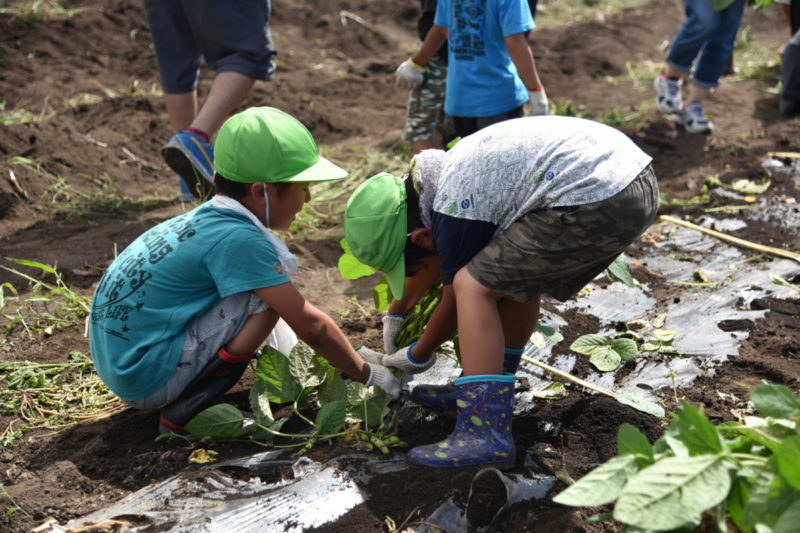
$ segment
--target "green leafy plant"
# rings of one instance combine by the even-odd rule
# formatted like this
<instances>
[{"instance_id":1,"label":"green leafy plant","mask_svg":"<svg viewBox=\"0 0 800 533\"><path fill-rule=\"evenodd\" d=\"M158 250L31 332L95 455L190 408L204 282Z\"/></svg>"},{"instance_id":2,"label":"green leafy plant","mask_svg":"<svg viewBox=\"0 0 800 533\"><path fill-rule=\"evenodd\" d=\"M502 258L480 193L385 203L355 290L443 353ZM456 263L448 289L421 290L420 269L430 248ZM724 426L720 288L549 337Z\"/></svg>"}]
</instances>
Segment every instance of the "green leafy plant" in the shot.
<instances>
[{"instance_id":1,"label":"green leafy plant","mask_svg":"<svg viewBox=\"0 0 800 533\"><path fill-rule=\"evenodd\" d=\"M616 370L622 362L635 359L638 353L636 341L632 339L618 336L623 334L617 334L607 337L597 334L586 334L578 338L570 345L570 349L579 353L590 356L589 362L599 370L604 372Z\"/></svg>"},{"instance_id":2,"label":"green leafy plant","mask_svg":"<svg viewBox=\"0 0 800 533\"><path fill-rule=\"evenodd\" d=\"M605 271L607 278L611 281L613 281L615 277L630 287L636 286L636 283L630 271L630 267L624 260L622 256L618 256L608 267Z\"/></svg>"},{"instance_id":3,"label":"green leafy plant","mask_svg":"<svg viewBox=\"0 0 800 533\"><path fill-rule=\"evenodd\" d=\"M746 416L743 422L728 422L715 426L705 416L701 410L684 401L664 435L652 445L644 435L631 425L623 423L618 432L618 455L591 471L578 481L553 498L555 502L573 506L598 506L614 502L613 511L596 517L595 521L614 519L629 525L628 531L690 531L699 525L703 514L711 510L719 531L726 531L726 521L730 520L744 533L787 533L795 531L800 520L800 436L797 425L800 414L800 398L783 385L761 385L751 391L750 399L761 416Z\"/></svg>"},{"instance_id":4,"label":"green leafy plant","mask_svg":"<svg viewBox=\"0 0 800 533\"><path fill-rule=\"evenodd\" d=\"M55 328L65 328L78 324L90 311L90 300L77 294L65 284L59 272L53 267L34 261L10 258L6 259L19 265L39 269L46 275L55 277L55 283L50 283L36 278L19 270L4 266L1 267L30 282L31 295L24 297L9 283L4 283L0 288L0 312L8 321L5 326L5 332L7 336L18 326L23 327L29 336L39 332L51 335Z\"/></svg>"},{"instance_id":5,"label":"green leafy plant","mask_svg":"<svg viewBox=\"0 0 800 533\"><path fill-rule=\"evenodd\" d=\"M646 339L640 347L641 351L645 351L666 354L675 354L679 353L672 345L677 333L676 331L656 329L651 332L646 333Z\"/></svg>"},{"instance_id":6,"label":"green leafy plant","mask_svg":"<svg viewBox=\"0 0 800 533\"><path fill-rule=\"evenodd\" d=\"M305 344L300 341L287 357L272 347L265 348L259 357L255 372L256 380L250 392L250 407L253 415L247 416L230 404L219 404L202 411L186 425L189 441L209 436L222 441L247 441L263 445L271 445L275 436L290 440L289 444L279 444L274 447L299 447L298 455L305 453L318 443L338 439L345 445L355 445L367 450L377 449L388 454L388 448L407 445L396 436L396 418L385 423L389 408L390 396L377 387L367 387L357 382L346 383L337 370ZM292 404L292 415L308 425L307 431L292 433L283 432L282 427L289 417L276 419L270 404ZM313 420L306 414L310 411L317 411ZM165 434L157 438L167 438L175 434Z\"/></svg>"}]
</instances>

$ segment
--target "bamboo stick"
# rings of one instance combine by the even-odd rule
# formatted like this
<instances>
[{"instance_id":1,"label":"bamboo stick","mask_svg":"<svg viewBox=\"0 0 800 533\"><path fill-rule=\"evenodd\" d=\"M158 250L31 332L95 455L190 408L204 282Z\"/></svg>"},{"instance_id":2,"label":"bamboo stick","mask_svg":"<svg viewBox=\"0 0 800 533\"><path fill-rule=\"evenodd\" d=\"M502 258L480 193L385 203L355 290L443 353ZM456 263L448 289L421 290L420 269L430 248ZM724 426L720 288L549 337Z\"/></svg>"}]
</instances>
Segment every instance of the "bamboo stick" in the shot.
<instances>
[{"instance_id":1,"label":"bamboo stick","mask_svg":"<svg viewBox=\"0 0 800 533\"><path fill-rule=\"evenodd\" d=\"M522 360L556 375L581 386L602 394L613 397L616 397L615 393L608 389L595 385L570 374L562 371L546 364L535 360L529 357L523 355Z\"/></svg>"},{"instance_id":2,"label":"bamboo stick","mask_svg":"<svg viewBox=\"0 0 800 533\"><path fill-rule=\"evenodd\" d=\"M800 263L800 254L786 250L767 246L742 239L713 230L667 215L661 215L660 220L664 222L668 222L691 229L698 231L735 244L762 252L790 259Z\"/></svg>"}]
</instances>

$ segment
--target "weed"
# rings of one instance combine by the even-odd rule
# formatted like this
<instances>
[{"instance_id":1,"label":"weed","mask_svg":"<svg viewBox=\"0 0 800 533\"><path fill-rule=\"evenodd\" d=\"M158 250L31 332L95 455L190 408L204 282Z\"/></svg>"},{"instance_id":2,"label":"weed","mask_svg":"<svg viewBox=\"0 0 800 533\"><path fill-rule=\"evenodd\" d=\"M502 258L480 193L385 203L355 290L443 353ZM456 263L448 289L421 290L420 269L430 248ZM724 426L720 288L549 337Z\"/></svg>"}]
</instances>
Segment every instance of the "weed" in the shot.
<instances>
[{"instance_id":1,"label":"weed","mask_svg":"<svg viewBox=\"0 0 800 533\"><path fill-rule=\"evenodd\" d=\"M27 18L33 18L56 19L69 18L82 12L86 8L65 8L56 0L32 0L30 1L17 3L16 5L7 7L0 7L0 14L5 14Z\"/></svg>"},{"instance_id":2,"label":"weed","mask_svg":"<svg viewBox=\"0 0 800 533\"><path fill-rule=\"evenodd\" d=\"M13 417L8 425L0 434L0 447L7 447L31 431L45 431L54 432L84 421L101 419L117 413L127 408L102 382L95 372L93 362L81 352L74 351L69 354L69 362L58 364L44 364L25 361L0 361L0 380L5 386L0 392L0 407L3 415Z\"/></svg>"}]
</instances>

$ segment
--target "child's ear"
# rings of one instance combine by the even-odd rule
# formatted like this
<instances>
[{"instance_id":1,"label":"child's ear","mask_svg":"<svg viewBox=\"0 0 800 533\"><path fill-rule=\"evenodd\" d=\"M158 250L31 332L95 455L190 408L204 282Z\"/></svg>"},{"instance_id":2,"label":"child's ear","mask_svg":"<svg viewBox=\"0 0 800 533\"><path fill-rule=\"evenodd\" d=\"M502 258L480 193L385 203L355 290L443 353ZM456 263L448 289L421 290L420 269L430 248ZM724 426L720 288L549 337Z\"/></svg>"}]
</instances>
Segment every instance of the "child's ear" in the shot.
<instances>
[{"instance_id":1,"label":"child's ear","mask_svg":"<svg viewBox=\"0 0 800 533\"><path fill-rule=\"evenodd\" d=\"M412 231L411 235L411 239L412 243L420 247L431 251L435 251L432 235L429 229L422 227L424 228L418 228Z\"/></svg>"}]
</instances>

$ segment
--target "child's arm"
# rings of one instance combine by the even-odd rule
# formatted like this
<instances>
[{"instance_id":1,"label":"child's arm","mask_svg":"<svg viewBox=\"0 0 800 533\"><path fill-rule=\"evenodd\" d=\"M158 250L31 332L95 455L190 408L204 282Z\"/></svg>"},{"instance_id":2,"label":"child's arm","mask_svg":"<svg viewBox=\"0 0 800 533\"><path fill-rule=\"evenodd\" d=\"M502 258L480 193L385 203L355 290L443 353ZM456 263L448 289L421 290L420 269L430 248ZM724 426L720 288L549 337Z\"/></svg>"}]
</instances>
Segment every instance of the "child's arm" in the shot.
<instances>
[{"instance_id":1,"label":"child's arm","mask_svg":"<svg viewBox=\"0 0 800 533\"><path fill-rule=\"evenodd\" d=\"M543 115L548 113L548 104L546 94L543 86L540 80L532 52L525 38L524 33L518 33L505 38L506 47L521 79L529 93L530 103L529 115Z\"/></svg>"},{"instance_id":2,"label":"child's arm","mask_svg":"<svg viewBox=\"0 0 800 533\"><path fill-rule=\"evenodd\" d=\"M420 48L411 60L417 65L424 68L428 62L438 51L447 39L447 29L434 24L426 36Z\"/></svg>"},{"instance_id":3,"label":"child's arm","mask_svg":"<svg viewBox=\"0 0 800 533\"><path fill-rule=\"evenodd\" d=\"M371 367L358 355L341 330L331 318L307 301L299 292L292 283L285 283L280 285L255 289L256 294L287 323L302 340L350 378L368 385L377 385L393 396L399 394L399 382L389 373L384 374L379 367ZM377 371L382 375L371 375Z\"/></svg>"}]
</instances>

